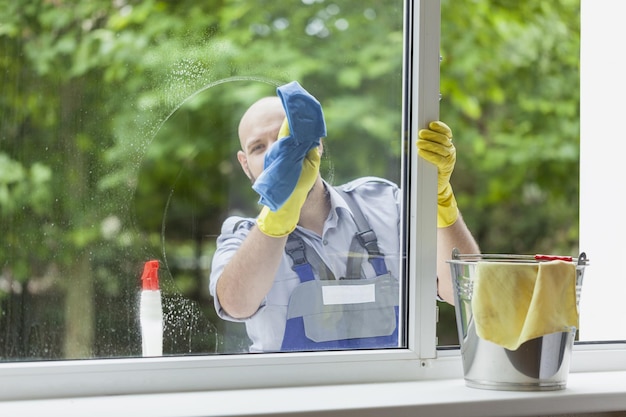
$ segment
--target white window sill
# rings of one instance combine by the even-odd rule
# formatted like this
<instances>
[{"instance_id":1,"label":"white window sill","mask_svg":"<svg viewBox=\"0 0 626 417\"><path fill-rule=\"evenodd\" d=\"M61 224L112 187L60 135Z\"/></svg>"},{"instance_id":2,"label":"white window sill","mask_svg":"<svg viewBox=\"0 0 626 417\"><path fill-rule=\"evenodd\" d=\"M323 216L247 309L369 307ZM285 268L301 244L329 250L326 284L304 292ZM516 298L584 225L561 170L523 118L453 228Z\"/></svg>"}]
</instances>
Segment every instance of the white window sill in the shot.
<instances>
[{"instance_id":1,"label":"white window sill","mask_svg":"<svg viewBox=\"0 0 626 417\"><path fill-rule=\"evenodd\" d=\"M559 414L587 414L626 410L626 371L610 372L581 372L569 374L566 390L535 392L492 391L466 387L462 379L429 380L409 382L357 384L326 386L218 391L112 396L0 402L0 416L60 416L67 417L88 415L92 417L117 415L150 416L182 417L219 415L224 416L294 416L298 415L317 416L398 416L421 415L434 417L439 416L541 416Z\"/></svg>"}]
</instances>

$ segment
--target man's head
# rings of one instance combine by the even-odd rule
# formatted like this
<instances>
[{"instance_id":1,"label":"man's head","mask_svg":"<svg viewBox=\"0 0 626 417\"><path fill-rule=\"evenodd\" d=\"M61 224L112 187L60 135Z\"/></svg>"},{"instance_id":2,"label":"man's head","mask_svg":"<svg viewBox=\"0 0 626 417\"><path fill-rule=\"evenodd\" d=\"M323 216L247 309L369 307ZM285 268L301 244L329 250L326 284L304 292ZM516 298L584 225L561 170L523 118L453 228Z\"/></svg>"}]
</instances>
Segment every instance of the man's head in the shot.
<instances>
[{"instance_id":1,"label":"man's head","mask_svg":"<svg viewBox=\"0 0 626 417\"><path fill-rule=\"evenodd\" d=\"M245 173L253 183L263 170L265 153L276 142L279 130L286 116L282 103L278 97L265 97L253 103L243 115L239 125L238 132L242 150L237 153L237 158Z\"/></svg>"},{"instance_id":2,"label":"man's head","mask_svg":"<svg viewBox=\"0 0 626 417\"><path fill-rule=\"evenodd\" d=\"M238 133L242 150L238 151L237 156L239 162L243 170L253 184L264 169L264 162L265 154L273 144L277 141L279 132L282 124L286 117L286 114L281 101L277 96L269 96L260 99L250 106L241 118L238 129ZM323 145L319 145L320 155L323 151Z\"/></svg>"}]
</instances>

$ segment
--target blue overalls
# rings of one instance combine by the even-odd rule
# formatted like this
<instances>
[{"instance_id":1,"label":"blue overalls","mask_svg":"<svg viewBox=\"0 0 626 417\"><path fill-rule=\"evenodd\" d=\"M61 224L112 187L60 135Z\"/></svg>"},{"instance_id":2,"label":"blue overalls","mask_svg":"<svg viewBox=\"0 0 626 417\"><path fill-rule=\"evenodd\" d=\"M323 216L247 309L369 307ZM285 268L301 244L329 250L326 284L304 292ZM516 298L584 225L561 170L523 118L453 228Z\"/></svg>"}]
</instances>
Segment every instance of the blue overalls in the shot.
<instances>
[{"instance_id":1,"label":"blue overalls","mask_svg":"<svg viewBox=\"0 0 626 417\"><path fill-rule=\"evenodd\" d=\"M285 250L293 262L292 268L300 278L300 283L291 294L288 307L286 326L281 351L294 351L398 347L398 322L399 288L398 280L390 275L385 264L384 256L379 250L376 235L349 194L337 188L351 208L359 231L354 235L350 249L347 265L346 277L337 280L313 248L307 247L301 238L293 234L289 236ZM377 274L375 278L361 278L361 265L363 258L363 248L367 253L368 259ZM315 271L320 278L316 280Z\"/></svg>"}]
</instances>

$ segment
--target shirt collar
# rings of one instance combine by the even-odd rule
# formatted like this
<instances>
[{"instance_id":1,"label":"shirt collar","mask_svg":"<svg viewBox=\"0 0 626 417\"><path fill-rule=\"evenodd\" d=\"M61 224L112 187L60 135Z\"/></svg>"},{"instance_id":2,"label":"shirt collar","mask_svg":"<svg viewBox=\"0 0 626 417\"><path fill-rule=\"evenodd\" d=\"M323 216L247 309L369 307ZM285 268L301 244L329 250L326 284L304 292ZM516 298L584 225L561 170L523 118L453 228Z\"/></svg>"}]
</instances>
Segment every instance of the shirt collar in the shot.
<instances>
[{"instance_id":1,"label":"shirt collar","mask_svg":"<svg viewBox=\"0 0 626 417\"><path fill-rule=\"evenodd\" d=\"M323 233L324 235L329 230L337 227L339 219L347 215L353 218L353 214L348 205L338 192L336 191L334 187L329 184L324 180L322 180L331 205L328 216L325 222ZM311 232L297 225L298 230L305 234L310 234Z\"/></svg>"},{"instance_id":2,"label":"shirt collar","mask_svg":"<svg viewBox=\"0 0 626 417\"><path fill-rule=\"evenodd\" d=\"M340 213L345 211L348 215L353 216L353 214L350 209L348 205L338 192L330 185L324 181L324 185L328 194L330 199L331 207L328 220L327 221L329 227L336 227L338 219L341 215Z\"/></svg>"}]
</instances>

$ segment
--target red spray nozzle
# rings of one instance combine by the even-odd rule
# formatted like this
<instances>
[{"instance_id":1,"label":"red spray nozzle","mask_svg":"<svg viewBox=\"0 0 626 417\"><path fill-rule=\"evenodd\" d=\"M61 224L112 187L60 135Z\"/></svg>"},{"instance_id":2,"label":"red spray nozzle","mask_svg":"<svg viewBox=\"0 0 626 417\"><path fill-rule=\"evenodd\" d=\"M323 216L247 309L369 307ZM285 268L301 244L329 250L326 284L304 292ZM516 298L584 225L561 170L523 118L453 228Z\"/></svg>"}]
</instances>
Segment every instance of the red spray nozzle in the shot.
<instances>
[{"instance_id":1,"label":"red spray nozzle","mask_svg":"<svg viewBox=\"0 0 626 417\"><path fill-rule=\"evenodd\" d=\"M143 273L141 278L143 290L159 290L159 282L158 278L159 260L150 260L145 263Z\"/></svg>"}]
</instances>

